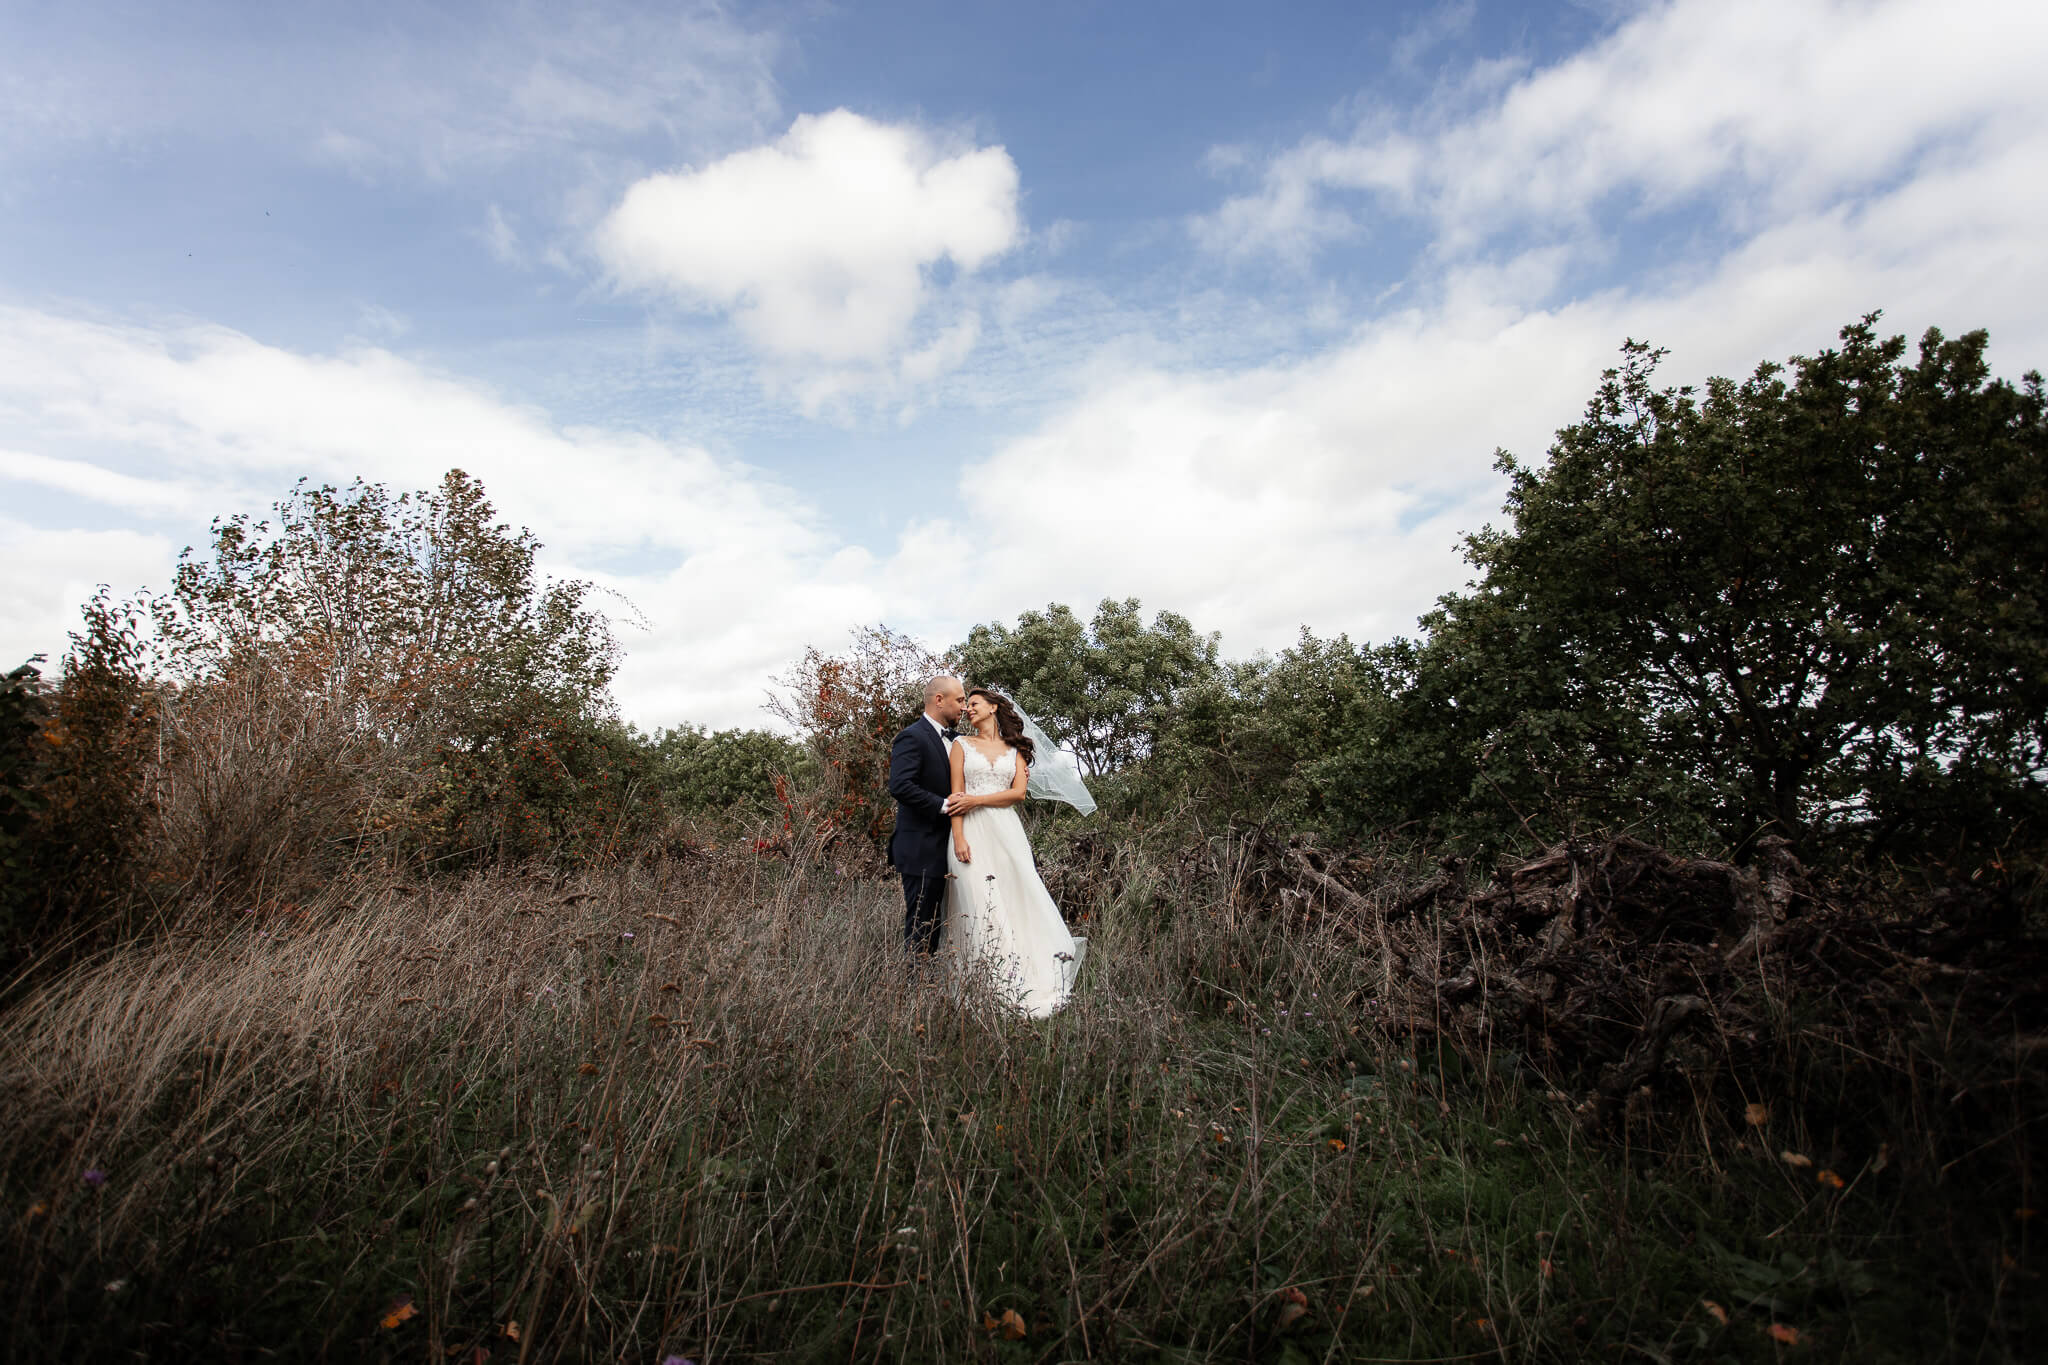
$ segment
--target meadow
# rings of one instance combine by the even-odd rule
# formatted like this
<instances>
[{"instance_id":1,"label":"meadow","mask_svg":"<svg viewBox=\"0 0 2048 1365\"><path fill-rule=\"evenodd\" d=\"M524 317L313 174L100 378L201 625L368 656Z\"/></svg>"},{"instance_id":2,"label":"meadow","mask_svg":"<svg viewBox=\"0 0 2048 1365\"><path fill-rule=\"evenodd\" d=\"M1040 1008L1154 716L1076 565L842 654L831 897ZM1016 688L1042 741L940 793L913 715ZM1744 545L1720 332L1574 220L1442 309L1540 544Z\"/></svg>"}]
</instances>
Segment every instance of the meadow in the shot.
<instances>
[{"instance_id":1,"label":"meadow","mask_svg":"<svg viewBox=\"0 0 2048 1365\"><path fill-rule=\"evenodd\" d=\"M1883 1144L1806 1126L1801 1096L1591 1133L1572 1101L1514 1055L1459 1055L1430 1035L1383 1026L1392 966L1334 914L1271 914L1227 841L1175 865L1133 849L1088 905L1085 987L1065 1014L1033 1024L904 980L896 886L739 840L578 874L494 869L426 882L369 870L303 902L200 905L161 934L112 947L17 998L0 1024L7 1359L1141 1361L2020 1359L2043 1314L2013 1245L1964 1229L1969 1175L1917 1161L1909 1132Z\"/></svg>"},{"instance_id":2,"label":"meadow","mask_svg":"<svg viewBox=\"0 0 2048 1365\"><path fill-rule=\"evenodd\" d=\"M94 596L53 679L33 660L0 677L0 1348L5 1360L859 1361L2024 1361L2048 1329L2037 1244L2048 1083L2048 390L1989 378L1984 332L1882 338L1868 315L1834 349L1695 390L1655 386L1660 351L1633 340L1541 464L1502 459L1510 526L1466 538L1475 580L1392 641L1321 637L1241 660L1180 615L1106 597L1088 621L1061 603L978 626L944 655L877 624L775 678L776 730L634 729L609 694L622 651L592 582L552 579L461 469L428 490L297 485L266 520L231 514L159 594ZM889 744L941 669L1005 689L1084 763L1102 806L1092 817L1029 810L1047 886L1091 941L1076 1002L1041 1024L906 978L898 885L886 870Z\"/></svg>"}]
</instances>

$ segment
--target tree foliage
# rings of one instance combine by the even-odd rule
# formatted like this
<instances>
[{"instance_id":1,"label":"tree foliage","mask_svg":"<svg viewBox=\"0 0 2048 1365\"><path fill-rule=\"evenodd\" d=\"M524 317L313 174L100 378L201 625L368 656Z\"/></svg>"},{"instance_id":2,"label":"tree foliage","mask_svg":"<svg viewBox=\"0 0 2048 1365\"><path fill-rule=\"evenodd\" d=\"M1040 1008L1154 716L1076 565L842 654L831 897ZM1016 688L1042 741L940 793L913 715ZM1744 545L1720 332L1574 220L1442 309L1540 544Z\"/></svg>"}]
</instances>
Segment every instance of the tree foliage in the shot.
<instances>
[{"instance_id":1,"label":"tree foliage","mask_svg":"<svg viewBox=\"0 0 2048 1365\"><path fill-rule=\"evenodd\" d=\"M0 853L7 881L0 899L0 957L11 959L40 940L99 928L90 912L133 889L147 872L148 784L159 728L159 695L143 674L139 620L102 588L82 607L82 629L72 633L58 684L47 686L31 663L8 674L0 703Z\"/></svg>"},{"instance_id":2,"label":"tree foliage","mask_svg":"<svg viewBox=\"0 0 2048 1365\"><path fill-rule=\"evenodd\" d=\"M359 479L345 489L299 483L265 521L239 515L215 521L209 555L183 555L169 591L151 601L164 669L179 684L172 728L195 760L235 755L246 770L240 783L219 780L219 761L187 774L192 870L215 884L323 846L332 854L376 838L431 860L589 855L617 842L638 768L608 699L618 651L606 616L590 604L591 585L579 579L545 581L536 569L538 540L499 521L480 483L454 469L432 490L399 493ZM299 793L292 822L243 797L281 781ZM317 752L321 771L293 776Z\"/></svg>"},{"instance_id":3,"label":"tree foliage","mask_svg":"<svg viewBox=\"0 0 2048 1365\"><path fill-rule=\"evenodd\" d=\"M711 731L699 726L684 725L657 732L650 742L651 776L670 811L685 815L758 817L781 813L775 794L777 778L800 787L816 776L816 762L801 743L771 731L732 729Z\"/></svg>"},{"instance_id":4,"label":"tree foliage","mask_svg":"<svg viewBox=\"0 0 2048 1365\"><path fill-rule=\"evenodd\" d=\"M1524 467L1503 454L1511 528L1482 530L1466 543L1480 581L1430 614L1398 722L1427 741L1440 771L1429 798L1440 810L1492 790L1520 811L1583 811L1623 820L1690 811L1737 847L1770 829L1802 842L1848 827L1885 832L1934 791L1997 788L2014 802L2037 802L2048 765L2048 430L2038 374L2018 386L1989 378L1983 331L1949 339L1930 329L1910 362L1903 337L1880 338L1873 316L1842 330L1842 348L1759 368L1746 382L1712 379L1701 393L1652 383L1661 352L1631 341L1577 423L1560 431L1545 467Z\"/></svg>"},{"instance_id":5,"label":"tree foliage","mask_svg":"<svg viewBox=\"0 0 2048 1365\"><path fill-rule=\"evenodd\" d=\"M995 622L976 626L955 652L971 685L989 685L1010 694L1060 744L1073 750L1089 774L1101 776L1150 754L1169 713L1187 690L1218 675L1218 635L1199 635L1187 619L1167 610L1156 613L1150 626L1144 624L1138 599L1103 599L1092 621L1084 625L1068 606L1056 603L1020 616L1014 629Z\"/></svg>"},{"instance_id":6,"label":"tree foliage","mask_svg":"<svg viewBox=\"0 0 2048 1365\"><path fill-rule=\"evenodd\" d=\"M955 661L933 653L910 637L880 625L855 629L849 649L830 655L812 646L778 682L767 709L797 732L816 764L818 785L806 794L803 815L820 823L828 833L852 836L857 843L878 854L893 825L894 804L887 791L888 763L894 736L921 711L923 684L936 673L958 671Z\"/></svg>"},{"instance_id":7,"label":"tree foliage","mask_svg":"<svg viewBox=\"0 0 2048 1365\"><path fill-rule=\"evenodd\" d=\"M214 521L210 557L182 556L169 593L154 601L158 633L173 675L187 680L224 677L257 655L313 663L324 689L358 706L365 721L391 737L442 732L469 714L523 694L537 694L559 709L602 710L619 654L605 615L589 605L590 583L574 579L543 582L536 573L537 539L499 521L479 481L452 469L434 490L398 493L359 479L344 490L301 483L274 508L275 522L238 515Z\"/></svg>"},{"instance_id":8,"label":"tree foliage","mask_svg":"<svg viewBox=\"0 0 2048 1365\"><path fill-rule=\"evenodd\" d=\"M1263 823L1275 822L1352 835L1383 814L1359 781L1357 754L1377 744L1390 702L1384 650L1354 645L1344 634L1324 640L1304 627L1296 644L1276 655L1231 663L1185 690L1161 727L1157 753L1160 782L1187 788L1210 819Z\"/></svg>"}]
</instances>

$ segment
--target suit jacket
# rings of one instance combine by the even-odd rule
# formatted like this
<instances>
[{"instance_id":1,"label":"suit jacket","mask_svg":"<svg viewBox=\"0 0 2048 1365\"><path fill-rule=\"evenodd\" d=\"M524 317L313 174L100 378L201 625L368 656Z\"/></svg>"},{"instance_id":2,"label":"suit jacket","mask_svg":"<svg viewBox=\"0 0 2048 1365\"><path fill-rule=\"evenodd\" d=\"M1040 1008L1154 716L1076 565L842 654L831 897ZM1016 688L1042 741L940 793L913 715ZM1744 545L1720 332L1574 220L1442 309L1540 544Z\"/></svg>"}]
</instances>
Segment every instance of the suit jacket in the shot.
<instances>
[{"instance_id":1,"label":"suit jacket","mask_svg":"<svg viewBox=\"0 0 2048 1365\"><path fill-rule=\"evenodd\" d=\"M951 790L950 761L946 746L922 713L897 735L892 745L888 782L889 791L896 801L896 821L890 844L891 863L903 874L946 874L951 821L944 811L944 803Z\"/></svg>"}]
</instances>

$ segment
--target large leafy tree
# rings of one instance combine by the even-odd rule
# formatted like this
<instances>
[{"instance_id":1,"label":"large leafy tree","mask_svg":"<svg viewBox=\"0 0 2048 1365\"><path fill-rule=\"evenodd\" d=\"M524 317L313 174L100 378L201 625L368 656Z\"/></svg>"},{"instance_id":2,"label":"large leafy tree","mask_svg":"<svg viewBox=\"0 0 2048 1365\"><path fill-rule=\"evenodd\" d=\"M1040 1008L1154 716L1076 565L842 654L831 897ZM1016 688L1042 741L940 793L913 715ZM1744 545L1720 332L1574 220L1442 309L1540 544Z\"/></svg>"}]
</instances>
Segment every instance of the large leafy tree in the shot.
<instances>
[{"instance_id":1,"label":"large leafy tree","mask_svg":"<svg viewBox=\"0 0 2048 1365\"><path fill-rule=\"evenodd\" d=\"M1071 748L1090 774L1106 774L1149 754L1166 717L1186 689L1217 676L1218 635L1197 633L1187 619L1169 611L1158 612L1147 627L1137 599L1102 600L1092 621L1085 624L1061 603L1021 614L1014 629L998 623L978 625L955 651L970 685L989 685L1010 693L1056 741Z\"/></svg>"},{"instance_id":2,"label":"large leafy tree","mask_svg":"<svg viewBox=\"0 0 2048 1365\"><path fill-rule=\"evenodd\" d=\"M169 590L152 601L164 671L175 686L167 715L173 771L165 783L167 827L184 831L181 874L214 884L274 879L273 869L379 836L433 859L593 855L617 846L643 806L630 800L640 755L612 714L608 688L619 654L606 616L591 605L588 582L546 579L537 571L538 540L499 521L480 483L457 469L427 491L400 492L359 480L344 489L301 483L262 521L243 514L215 521L209 553L185 552Z\"/></svg>"},{"instance_id":3,"label":"large leafy tree","mask_svg":"<svg viewBox=\"0 0 2048 1365\"><path fill-rule=\"evenodd\" d=\"M591 584L579 579L543 581L536 572L537 539L499 522L480 482L454 469L432 490L400 493L359 479L345 489L301 483L274 508L275 521L239 515L215 521L210 556L183 555L169 592L154 601L157 625L174 675L189 680L221 677L262 659L359 708L364 718L394 738L414 729L437 735L468 715L520 696L542 696L560 710L602 710L619 655L606 617L590 605Z\"/></svg>"},{"instance_id":4,"label":"large leafy tree","mask_svg":"<svg viewBox=\"0 0 2048 1365\"><path fill-rule=\"evenodd\" d=\"M1990 377L1983 331L1949 339L1930 329L1909 361L1904 338L1879 336L1874 315L1841 331L1841 348L1760 367L1744 382L1712 379L1702 392L1653 384L1660 352L1631 341L1577 423L1560 431L1546 466L1526 467L1503 455L1512 525L1471 536L1466 553L1481 575L1471 592L1444 598L1417 658L1407 720L1438 738L1465 798L1517 790L1533 804L1532 773L1579 795L1605 790L1642 803L1694 804L1738 845L1772 829L1800 841L1844 824L1882 831L1934 793L1997 793L2037 803L2048 758L2048 432L2039 374L2017 386Z\"/></svg>"},{"instance_id":5,"label":"large leafy tree","mask_svg":"<svg viewBox=\"0 0 2048 1365\"><path fill-rule=\"evenodd\" d=\"M1284 823L1348 835L1379 821L1385 804L1365 799L1368 790L1360 784L1358 758L1381 743L1389 700L1386 650L1353 645L1345 635L1321 639L1304 627L1296 643L1278 654L1231 662L1207 680L1184 689L1161 729L1153 758L1160 786L1185 792L1206 815L1223 820Z\"/></svg>"}]
</instances>

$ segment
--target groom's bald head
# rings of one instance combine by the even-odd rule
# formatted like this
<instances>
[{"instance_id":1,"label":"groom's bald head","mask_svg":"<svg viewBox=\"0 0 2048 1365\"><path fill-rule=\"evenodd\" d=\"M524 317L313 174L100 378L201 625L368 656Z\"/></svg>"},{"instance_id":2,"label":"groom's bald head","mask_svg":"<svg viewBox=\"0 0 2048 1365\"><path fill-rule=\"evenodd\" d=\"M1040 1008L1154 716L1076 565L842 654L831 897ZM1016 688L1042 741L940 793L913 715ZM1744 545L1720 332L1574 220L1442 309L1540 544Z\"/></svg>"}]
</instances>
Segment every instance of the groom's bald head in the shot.
<instances>
[{"instance_id":1,"label":"groom's bald head","mask_svg":"<svg viewBox=\"0 0 2048 1365\"><path fill-rule=\"evenodd\" d=\"M950 725L957 721L964 705L964 691L960 678L944 673L932 676L924 686L924 713L945 725Z\"/></svg>"}]
</instances>

